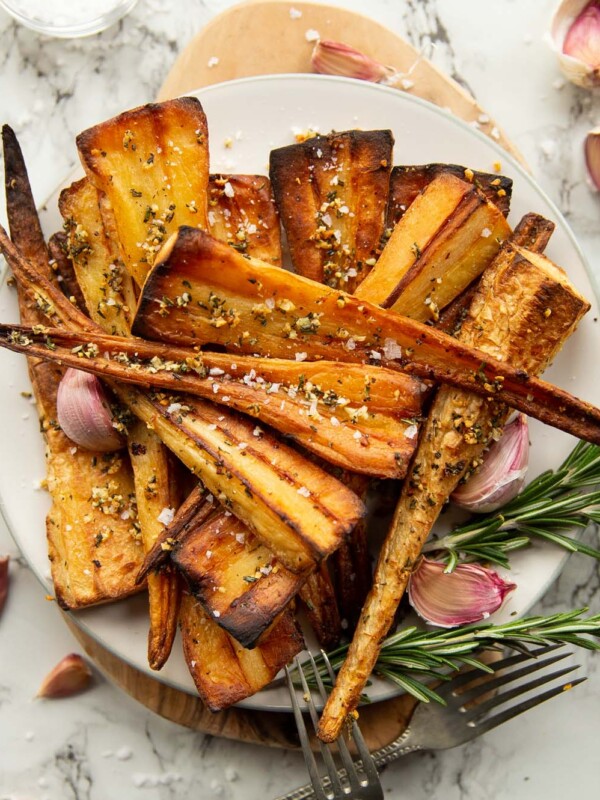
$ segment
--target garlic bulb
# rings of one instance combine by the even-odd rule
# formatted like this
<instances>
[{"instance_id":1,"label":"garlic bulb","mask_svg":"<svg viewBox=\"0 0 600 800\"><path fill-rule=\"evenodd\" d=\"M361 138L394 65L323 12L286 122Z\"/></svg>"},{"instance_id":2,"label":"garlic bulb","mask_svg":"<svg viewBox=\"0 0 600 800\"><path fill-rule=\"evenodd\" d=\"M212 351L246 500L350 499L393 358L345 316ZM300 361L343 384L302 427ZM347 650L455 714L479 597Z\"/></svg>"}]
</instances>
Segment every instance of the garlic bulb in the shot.
<instances>
[{"instance_id":1,"label":"garlic bulb","mask_svg":"<svg viewBox=\"0 0 600 800\"><path fill-rule=\"evenodd\" d=\"M594 0L563 0L556 10L552 19L549 36L551 45L556 52L562 72L572 83L585 88L591 88L600 84L600 1Z\"/></svg>"},{"instance_id":2,"label":"garlic bulb","mask_svg":"<svg viewBox=\"0 0 600 800\"><path fill-rule=\"evenodd\" d=\"M486 513L496 510L514 498L523 487L528 466L529 452L528 425L525 415L519 414L507 424L500 439L492 445L484 455L482 465L465 483L460 485L451 496L451 501L462 508L479 513Z\"/></svg>"},{"instance_id":3,"label":"garlic bulb","mask_svg":"<svg viewBox=\"0 0 600 800\"><path fill-rule=\"evenodd\" d=\"M600 127L597 127L588 133L585 140L584 149L586 165L590 181L593 187L596 191L600 191Z\"/></svg>"},{"instance_id":4,"label":"garlic bulb","mask_svg":"<svg viewBox=\"0 0 600 800\"><path fill-rule=\"evenodd\" d=\"M111 410L103 388L98 378L91 374L70 368L66 372L59 386L57 396L57 415L59 424L65 434L76 444L88 450L107 452L117 450L123 446L122 438L114 427Z\"/></svg>"},{"instance_id":5,"label":"garlic bulb","mask_svg":"<svg viewBox=\"0 0 600 800\"><path fill-rule=\"evenodd\" d=\"M83 691L90 685L93 675L91 669L82 656L73 653L64 657L50 672L43 681L36 697L55 699L67 697Z\"/></svg>"},{"instance_id":6,"label":"garlic bulb","mask_svg":"<svg viewBox=\"0 0 600 800\"><path fill-rule=\"evenodd\" d=\"M332 41L317 41L312 54L311 61L314 70L319 73L331 75L336 75L374 82L379 82L394 75L396 70L377 61L344 43Z\"/></svg>"},{"instance_id":7,"label":"garlic bulb","mask_svg":"<svg viewBox=\"0 0 600 800\"><path fill-rule=\"evenodd\" d=\"M516 588L515 584L504 581L496 572L477 564L459 564L452 573L445 573L445 564L422 557L410 577L408 588L409 602L421 617L428 622L439 627L450 628L485 619L501 606L507 594Z\"/></svg>"}]
</instances>

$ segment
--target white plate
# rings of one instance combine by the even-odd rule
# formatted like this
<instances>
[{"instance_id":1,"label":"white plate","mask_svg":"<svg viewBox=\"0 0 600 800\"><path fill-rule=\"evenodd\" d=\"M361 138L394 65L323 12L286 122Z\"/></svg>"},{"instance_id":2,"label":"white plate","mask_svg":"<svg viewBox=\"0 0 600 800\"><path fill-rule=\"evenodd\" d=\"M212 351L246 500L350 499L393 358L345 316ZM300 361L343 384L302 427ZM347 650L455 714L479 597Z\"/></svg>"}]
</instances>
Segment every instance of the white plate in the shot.
<instances>
[{"instance_id":1,"label":"white plate","mask_svg":"<svg viewBox=\"0 0 600 800\"><path fill-rule=\"evenodd\" d=\"M595 305L545 377L590 402L600 403L600 382L596 369L590 369L590 355L600 352L600 332L594 320L598 312L584 258L560 212L513 158L488 137L431 104L401 92L376 85L322 76L286 75L252 78L212 86L196 92L206 110L210 134L212 171L263 173L267 170L270 149L294 142L294 131L314 127L324 133L334 130L392 128L396 141L394 162L405 164L444 162L461 164L478 170L493 171L493 162L501 161L503 173L515 180L510 221L514 225L525 212L535 211L551 219L558 225L547 250L548 256L564 267L575 284ZM22 552L41 581L50 590L44 519L50 503L46 493L33 488L44 475L43 446L34 407L19 394L29 386L24 358L4 350L0 352L0 412L3 461L0 471L1 510ZM146 660L147 613L145 597L141 597L73 614L71 618L100 643L133 666L170 685L191 693L195 691L177 643L165 668L158 674L149 670ZM551 546L537 546L513 556L511 576L519 586L494 619L502 620L525 613L554 580L566 560L563 551ZM532 449L530 478L549 467L557 467L575 443L572 438L535 422L531 426ZM271 687L244 702L245 707L274 710L289 709L286 689ZM0 321L18 321L15 295L4 284L0 290ZM48 235L61 227L56 207L58 189L48 202L41 219ZM398 694L397 688L379 680L368 691L373 702ZM224 141L233 138L233 148L225 148Z\"/></svg>"}]
</instances>

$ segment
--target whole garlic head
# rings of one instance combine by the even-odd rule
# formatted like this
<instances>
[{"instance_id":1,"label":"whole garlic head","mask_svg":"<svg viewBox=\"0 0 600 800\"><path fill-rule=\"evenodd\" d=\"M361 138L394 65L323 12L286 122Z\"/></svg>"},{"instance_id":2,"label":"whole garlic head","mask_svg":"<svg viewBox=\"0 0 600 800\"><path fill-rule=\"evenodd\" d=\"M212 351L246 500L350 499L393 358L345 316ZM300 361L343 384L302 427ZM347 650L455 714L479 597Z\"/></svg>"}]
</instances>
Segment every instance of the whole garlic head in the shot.
<instances>
[{"instance_id":1,"label":"whole garlic head","mask_svg":"<svg viewBox=\"0 0 600 800\"><path fill-rule=\"evenodd\" d=\"M562 72L568 80L581 87L590 88L600 85L600 0L562 0L552 18L549 35L550 43L557 55Z\"/></svg>"}]
</instances>

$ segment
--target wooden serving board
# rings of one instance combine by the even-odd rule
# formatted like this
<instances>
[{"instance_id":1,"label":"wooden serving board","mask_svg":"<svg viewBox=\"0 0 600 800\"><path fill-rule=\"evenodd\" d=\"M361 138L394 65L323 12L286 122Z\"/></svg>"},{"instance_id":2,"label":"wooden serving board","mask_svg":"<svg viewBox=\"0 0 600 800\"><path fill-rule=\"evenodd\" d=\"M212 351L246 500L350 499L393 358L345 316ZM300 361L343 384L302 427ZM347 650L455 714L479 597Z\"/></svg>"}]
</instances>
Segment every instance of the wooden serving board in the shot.
<instances>
[{"instance_id":1,"label":"wooden serving board","mask_svg":"<svg viewBox=\"0 0 600 800\"><path fill-rule=\"evenodd\" d=\"M249 0L222 13L201 30L179 56L158 94L159 101L172 98L203 86L243 77L266 74L311 72L310 58L313 45L306 40L306 30L317 30L322 38L345 42L406 74L410 71L411 93L447 109L468 122L478 120L485 112L466 91L425 59L407 42L381 25L361 15L339 8L307 2L282 2L278 0ZM104 675L128 694L154 712L176 723L216 736L277 747L295 748L299 746L292 714L234 708L215 714L209 711L199 698L168 686L128 665L82 631L70 615L64 614L67 624L90 658ZM360 714L361 728L371 751L387 745L403 732L416 704L411 697L404 696L362 708ZM492 120L479 126L522 162L522 157ZM293 20L289 12L292 7L303 15ZM209 67L215 57L219 63Z\"/></svg>"}]
</instances>

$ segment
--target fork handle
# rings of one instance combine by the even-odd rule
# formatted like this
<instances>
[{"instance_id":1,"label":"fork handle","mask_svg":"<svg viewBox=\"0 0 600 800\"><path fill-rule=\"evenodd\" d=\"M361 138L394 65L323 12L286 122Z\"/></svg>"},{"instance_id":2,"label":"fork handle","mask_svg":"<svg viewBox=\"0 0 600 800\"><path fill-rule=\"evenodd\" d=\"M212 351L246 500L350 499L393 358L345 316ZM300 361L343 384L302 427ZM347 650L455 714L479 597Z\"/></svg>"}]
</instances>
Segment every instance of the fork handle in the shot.
<instances>
[{"instance_id":1,"label":"fork handle","mask_svg":"<svg viewBox=\"0 0 600 800\"><path fill-rule=\"evenodd\" d=\"M410 730L406 730L403 735L388 745L372 753L372 757L377 767L379 768L409 753L424 749L420 744L410 744ZM307 784L284 795L277 797L276 800L307 800L314 797L314 790L311 784ZM341 769L336 773L340 779L344 778L346 774L345 769Z\"/></svg>"}]
</instances>

